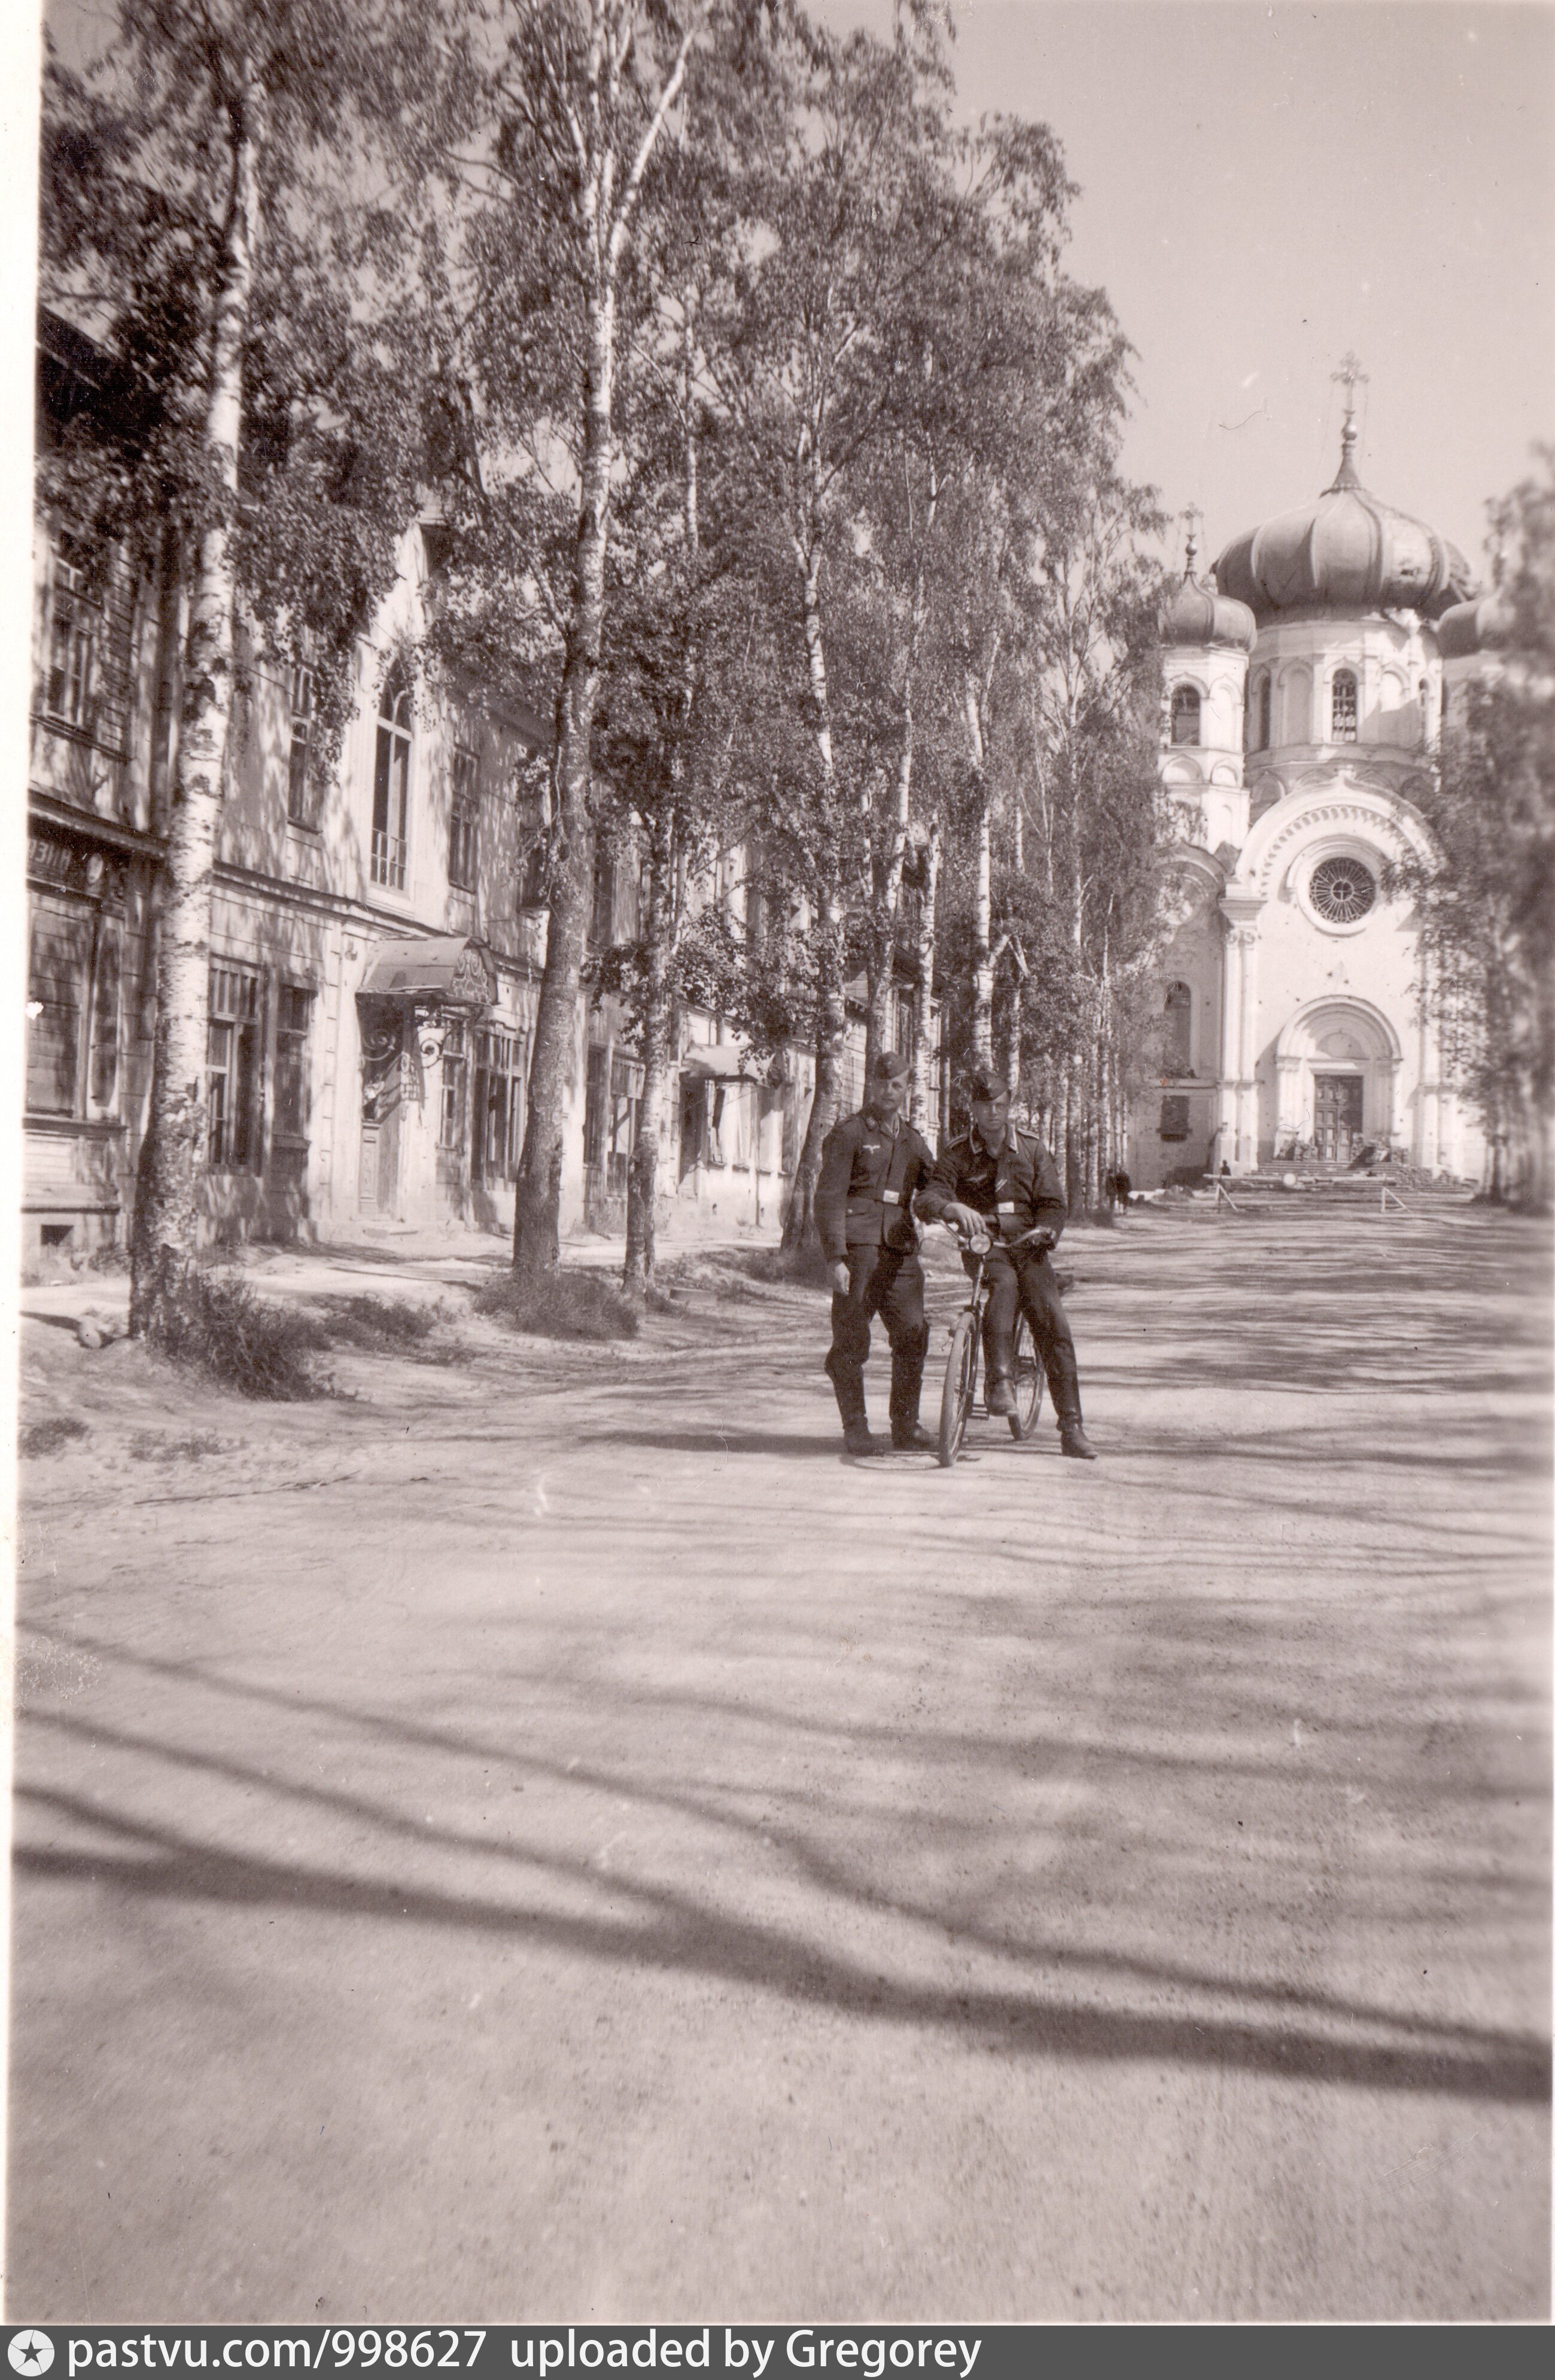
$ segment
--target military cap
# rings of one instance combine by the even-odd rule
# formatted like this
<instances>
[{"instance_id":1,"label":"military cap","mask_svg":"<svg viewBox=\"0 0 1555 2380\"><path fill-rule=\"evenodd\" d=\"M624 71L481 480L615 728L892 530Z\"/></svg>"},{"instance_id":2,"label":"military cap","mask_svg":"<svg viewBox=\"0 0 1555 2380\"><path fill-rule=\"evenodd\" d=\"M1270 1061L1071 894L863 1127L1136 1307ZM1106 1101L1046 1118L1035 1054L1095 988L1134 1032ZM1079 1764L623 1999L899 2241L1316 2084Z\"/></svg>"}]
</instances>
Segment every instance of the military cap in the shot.
<instances>
[{"instance_id":1,"label":"military cap","mask_svg":"<svg viewBox=\"0 0 1555 2380\"><path fill-rule=\"evenodd\" d=\"M869 1079L884 1084L897 1084L905 1082L909 1073L909 1061L904 1053L892 1051L882 1051L877 1054Z\"/></svg>"},{"instance_id":2,"label":"military cap","mask_svg":"<svg viewBox=\"0 0 1555 2380\"><path fill-rule=\"evenodd\" d=\"M966 1095L969 1102L991 1102L1006 1097L1009 1086L990 1066L980 1065L974 1068L966 1082Z\"/></svg>"}]
</instances>

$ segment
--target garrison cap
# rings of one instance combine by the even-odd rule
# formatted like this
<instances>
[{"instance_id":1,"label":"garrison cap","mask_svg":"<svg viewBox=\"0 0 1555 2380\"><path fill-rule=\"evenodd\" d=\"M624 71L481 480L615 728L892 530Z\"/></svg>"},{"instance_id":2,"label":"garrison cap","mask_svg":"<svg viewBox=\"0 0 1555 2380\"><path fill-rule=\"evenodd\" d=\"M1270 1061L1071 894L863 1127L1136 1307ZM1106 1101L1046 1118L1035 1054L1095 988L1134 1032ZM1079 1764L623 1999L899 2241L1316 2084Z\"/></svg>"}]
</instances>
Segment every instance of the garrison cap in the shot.
<instances>
[{"instance_id":1,"label":"garrison cap","mask_svg":"<svg viewBox=\"0 0 1555 2380\"><path fill-rule=\"evenodd\" d=\"M903 1084L908 1079L909 1062L905 1054L893 1051L882 1051L877 1055L869 1078L873 1082L888 1085Z\"/></svg>"},{"instance_id":2,"label":"garrison cap","mask_svg":"<svg viewBox=\"0 0 1555 2380\"><path fill-rule=\"evenodd\" d=\"M966 1082L966 1095L969 1102L993 1102L1007 1096L1009 1086L988 1066L979 1065L974 1068Z\"/></svg>"}]
</instances>

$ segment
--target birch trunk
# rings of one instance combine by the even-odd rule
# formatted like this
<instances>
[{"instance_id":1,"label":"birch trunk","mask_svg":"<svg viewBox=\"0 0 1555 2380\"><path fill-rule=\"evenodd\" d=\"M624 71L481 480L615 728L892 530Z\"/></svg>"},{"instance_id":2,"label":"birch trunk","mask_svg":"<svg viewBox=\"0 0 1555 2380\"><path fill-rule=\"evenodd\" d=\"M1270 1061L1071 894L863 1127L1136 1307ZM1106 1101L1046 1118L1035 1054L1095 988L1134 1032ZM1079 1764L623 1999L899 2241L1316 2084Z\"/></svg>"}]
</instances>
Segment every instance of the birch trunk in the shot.
<instances>
[{"instance_id":1,"label":"birch trunk","mask_svg":"<svg viewBox=\"0 0 1555 2380\"><path fill-rule=\"evenodd\" d=\"M813 1236L813 1202L824 1139L837 1119L846 1026L844 942L845 923L841 889L841 851L833 838L831 867L823 867L819 901L820 922L814 1092L784 1225L783 1245L796 1249ZM838 792L830 713L829 688L820 592L820 543L796 540L796 555L800 567L812 729L820 768L823 817L834 826L838 813Z\"/></svg>"},{"instance_id":2,"label":"birch trunk","mask_svg":"<svg viewBox=\"0 0 1555 2380\"><path fill-rule=\"evenodd\" d=\"M916 942L918 990L915 1008L911 1056L910 1121L925 1135L939 1119L933 1113L930 1075L933 1053L931 1031L932 993L937 950L937 892L942 841L939 818L931 819Z\"/></svg>"},{"instance_id":3,"label":"birch trunk","mask_svg":"<svg viewBox=\"0 0 1555 2380\"><path fill-rule=\"evenodd\" d=\"M561 1198L566 1109L574 1077L579 990L592 888L591 747L600 678L612 463L614 295L610 285L589 301L583 462L565 657L556 711L555 816L556 839L544 969L538 1008L525 1136L516 1198L513 1261L516 1270L532 1276L559 1262Z\"/></svg>"},{"instance_id":4,"label":"birch trunk","mask_svg":"<svg viewBox=\"0 0 1555 2380\"><path fill-rule=\"evenodd\" d=\"M203 441L219 496L217 515L200 538L191 596L177 751L158 919L156 1026L148 1127L140 1153L131 1256L130 1331L155 1337L176 1298L197 1251L199 1176L205 1141L205 1107L213 869L233 715L236 581L231 551L231 522L236 510L243 392L242 357L250 315L265 112L262 91L246 75L230 105L231 174L222 233Z\"/></svg>"},{"instance_id":5,"label":"birch trunk","mask_svg":"<svg viewBox=\"0 0 1555 2380\"><path fill-rule=\"evenodd\" d=\"M649 931L649 977L643 1023L643 1083L637 1137L628 1179L624 1286L641 1294L653 1281L656 1261L656 1196L663 1099L669 1072L673 1010L670 959L673 925L663 913L674 899L674 830L658 837L651 865Z\"/></svg>"}]
</instances>

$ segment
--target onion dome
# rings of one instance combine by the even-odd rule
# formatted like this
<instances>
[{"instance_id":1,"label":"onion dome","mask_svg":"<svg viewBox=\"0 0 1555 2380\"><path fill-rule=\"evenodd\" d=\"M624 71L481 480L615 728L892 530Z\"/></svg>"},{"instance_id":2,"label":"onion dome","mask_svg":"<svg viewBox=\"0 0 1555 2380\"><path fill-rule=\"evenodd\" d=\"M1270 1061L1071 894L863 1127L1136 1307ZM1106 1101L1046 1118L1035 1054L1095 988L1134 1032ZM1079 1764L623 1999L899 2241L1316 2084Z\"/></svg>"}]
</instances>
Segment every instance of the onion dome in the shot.
<instances>
[{"instance_id":1,"label":"onion dome","mask_svg":"<svg viewBox=\"0 0 1555 2380\"><path fill-rule=\"evenodd\" d=\"M1459 602L1442 613L1436 622L1436 638L1442 659L1455 659L1511 645L1517 626L1512 610L1500 597L1491 591L1475 601Z\"/></svg>"},{"instance_id":2,"label":"onion dome","mask_svg":"<svg viewBox=\"0 0 1555 2380\"><path fill-rule=\"evenodd\" d=\"M1254 615L1245 603L1213 592L1196 577L1186 574L1161 615L1161 641L1165 646L1199 647L1218 645L1250 650L1257 632Z\"/></svg>"},{"instance_id":3,"label":"onion dome","mask_svg":"<svg viewBox=\"0 0 1555 2380\"><path fill-rule=\"evenodd\" d=\"M1205 585L1195 574L1196 539L1189 534L1183 578L1160 614L1160 641L1166 647L1229 646L1249 651L1257 634L1254 616L1244 602L1231 600Z\"/></svg>"},{"instance_id":4,"label":"onion dome","mask_svg":"<svg viewBox=\"0 0 1555 2380\"><path fill-rule=\"evenodd\" d=\"M1353 411L1344 422L1342 460L1336 480L1316 501L1241 536L1228 546L1213 565L1216 583L1227 595L1251 606L1260 621L1283 612L1314 611L1349 614L1407 608L1432 621L1470 596L1475 582L1462 554L1427 526L1379 501L1361 485L1355 465L1355 428Z\"/></svg>"}]
</instances>

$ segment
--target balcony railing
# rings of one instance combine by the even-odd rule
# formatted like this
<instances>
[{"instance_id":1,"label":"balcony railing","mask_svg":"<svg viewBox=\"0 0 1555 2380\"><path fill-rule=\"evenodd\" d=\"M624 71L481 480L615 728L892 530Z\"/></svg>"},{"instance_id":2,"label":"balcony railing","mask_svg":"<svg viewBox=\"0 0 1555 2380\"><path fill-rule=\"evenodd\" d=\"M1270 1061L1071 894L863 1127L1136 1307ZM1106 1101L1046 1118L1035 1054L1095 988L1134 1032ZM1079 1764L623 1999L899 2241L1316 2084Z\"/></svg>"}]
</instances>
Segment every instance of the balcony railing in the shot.
<instances>
[{"instance_id":1,"label":"balcony railing","mask_svg":"<svg viewBox=\"0 0 1555 2380\"><path fill-rule=\"evenodd\" d=\"M396 890L405 890L407 863L407 841L403 838L391 835L386 831L373 829L371 870L373 883Z\"/></svg>"}]
</instances>

